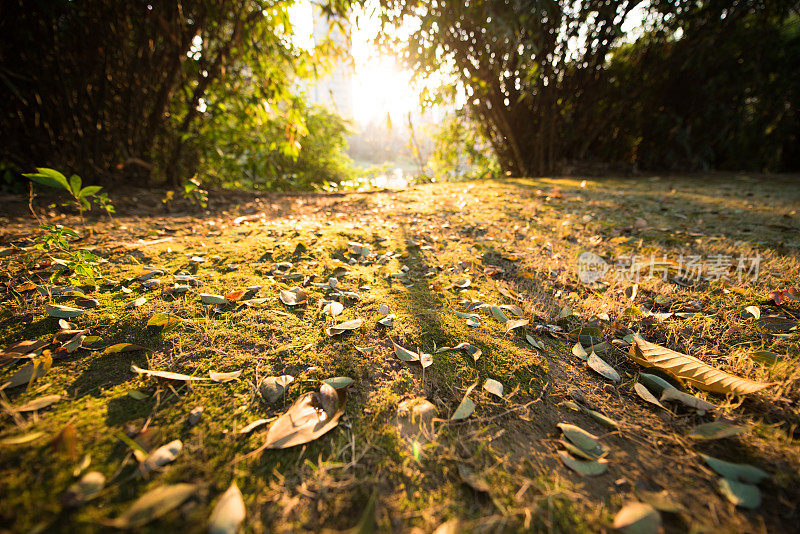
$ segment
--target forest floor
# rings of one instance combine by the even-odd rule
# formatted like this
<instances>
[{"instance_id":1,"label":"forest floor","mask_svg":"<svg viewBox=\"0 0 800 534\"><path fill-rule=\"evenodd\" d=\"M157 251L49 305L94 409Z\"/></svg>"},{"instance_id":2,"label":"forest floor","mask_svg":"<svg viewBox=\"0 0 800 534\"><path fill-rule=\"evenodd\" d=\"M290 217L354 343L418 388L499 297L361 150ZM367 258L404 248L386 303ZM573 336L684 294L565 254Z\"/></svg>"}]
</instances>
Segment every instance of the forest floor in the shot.
<instances>
[{"instance_id":1,"label":"forest floor","mask_svg":"<svg viewBox=\"0 0 800 534\"><path fill-rule=\"evenodd\" d=\"M86 220L41 208L40 216L78 231L70 250L87 249L104 259L96 283L68 281L69 270L33 245L40 233L31 214L0 216L1 345L35 342L8 347L0 360L0 532L75 532L130 527L146 531L202 531L210 521L235 525L239 517L237 485L246 511L243 532L287 532L353 529L357 532L599 532L630 523L651 533L660 522L666 532L791 532L800 520L800 293L794 292L800 273L800 178L733 175L594 179L533 179L417 185L406 189L337 194L214 196L207 211L165 213L154 192L110 193L120 212L115 218ZM663 367L646 369L629 356L650 347ZM585 267L601 258L608 272L596 281ZM268 377L293 376L286 388ZM152 376L147 369L181 374ZM292 439L307 442L280 449Z\"/></svg>"}]
</instances>

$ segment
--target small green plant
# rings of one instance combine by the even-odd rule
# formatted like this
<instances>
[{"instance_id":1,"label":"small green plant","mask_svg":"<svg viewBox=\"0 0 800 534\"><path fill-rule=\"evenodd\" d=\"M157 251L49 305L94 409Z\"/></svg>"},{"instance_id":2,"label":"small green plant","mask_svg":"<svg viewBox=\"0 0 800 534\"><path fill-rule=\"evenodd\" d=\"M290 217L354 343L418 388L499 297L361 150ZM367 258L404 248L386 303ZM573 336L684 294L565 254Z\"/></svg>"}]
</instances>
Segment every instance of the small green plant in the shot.
<instances>
[{"instance_id":1,"label":"small green plant","mask_svg":"<svg viewBox=\"0 0 800 534\"><path fill-rule=\"evenodd\" d=\"M82 278L95 278L100 276L99 258L87 250L72 250L68 238L70 237L77 238L81 236L74 230L60 225L43 224L39 226L43 233L37 237L34 249L43 251L55 263L74 273L70 278L70 283L75 284L79 283ZM54 271L51 280L58 276L59 271Z\"/></svg>"},{"instance_id":2,"label":"small green plant","mask_svg":"<svg viewBox=\"0 0 800 534\"><path fill-rule=\"evenodd\" d=\"M183 198L190 202L192 205L199 206L203 208L207 208L208 194L207 190L201 188L201 183L196 177L191 179L184 184Z\"/></svg>"},{"instance_id":3,"label":"small green plant","mask_svg":"<svg viewBox=\"0 0 800 534\"><path fill-rule=\"evenodd\" d=\"M63 174L53 169L47 168L37 168L37 173L28 173L24 175L32 181L42 185L58 189L63 189L72 195L74 204L80 212L81 217L83 217L84 212L90 210L92 200L109 214L114 213L114 208L110 201L105 193L98 195L99 191L103 188L100 186L92 186L82 187L82 179L77 175L73 174L68 180Z\"/></svg>"}]
</instances>

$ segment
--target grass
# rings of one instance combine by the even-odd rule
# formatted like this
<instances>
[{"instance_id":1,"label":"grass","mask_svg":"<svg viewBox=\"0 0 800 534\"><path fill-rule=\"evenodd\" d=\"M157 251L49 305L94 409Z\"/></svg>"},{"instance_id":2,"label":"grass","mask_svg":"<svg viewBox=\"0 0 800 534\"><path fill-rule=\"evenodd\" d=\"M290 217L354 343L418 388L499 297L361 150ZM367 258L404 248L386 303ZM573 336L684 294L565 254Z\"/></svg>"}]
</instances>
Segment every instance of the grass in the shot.
<instances>
[{"instance_id":1,"label":"grass","mask_svg":"<svg viewBox=\"0 0 800 534\"><path fill-rule=\"evenodd\" d=\"M43 432L29 444L0 446L0 522L11 531L100 531L148 489L175 482L198 483L201 491L180 508L149 524L144 530L202 530L220 494L235 480L243 492L247 509L246 532L345 529L357 524L371 495L377 496L376 519L380 531L432 530L449 520L466 530L592 532L609 528L622 504L665 490L681 511L661 513L668 531L789 531L798 496L800 449L798 445L798 302L770 305L769 292L795 285L800 270L797 178L732 176L662 177L643 179L525 179L416 186L400 192L239 198L200 217L183 214L137 217L135 212L90 224L93 234L80 242L107 259L102 276L129 281L147 264L165 270L164 284L182 269L195 272L203 285L172 301L131 281L131 294L85 287L100 304L74 321L101 338L100 347L125 342L141 344L150 350L108 355L79 348L28 386L4 390L0 438ZM684 435L695 425L716 418L677 408L668 413L644 404L632 390L639 368L616 349L603 356L623 375L617 388L591 371L569 351L575 341L534 331L534 324L562 326L564 330L597 324L609 341L636 330L647 339L696 356L726 371L777 385L744 399L692 392L722 406L716 415L753 427L743 436L704 443L690 442ZM576 255L588 249L612 262L621 256L762 255L758 280L683 284L640 278L635 299L626 296L633 281L606 276L606 285L586 286L578 281ZM34 292L9 291L26 280L45 281L45 259L23 249L37 230L31 220L22 217L3 220L2 244L15 250L2 258L5 292L0 338L7 344L27 339L49 340L59 327L42 312L47 299ZM308 445L244 457L264 442L264 427L245 437L236 431L254 420L279 416L294 399L333 375L353 377L343 420L336 429ZM438 423L436 439L418 451L397 433L397 404L406 399L425 396L447 420L473 382L476 411L467 421ZM705 466L698 453L759 466L773 476L761 485L765 503L755 512L733 506L716 489L717 476ZM599 477L582 478L558 461L558 422L574 423L597 435L611 448L609 470ZM525 331L547 347L543 352L528 344L521 329L507 333L502 323L479 310L481 326L474 329L453 314L474 300L490 304L520 304L531 323ZM63 509L58 497L75 479L76 466L86 457L110 481L100 496L77 510ZM359 298L345 298L340 321L363 317L363 327L331 338L323 330L333 322L316 304L333 293L310 285L334 276ZM139 478L124 432L151 448L181 438L185 449L164 471ZM130 365L204 376L210 371L243 371L239 380L225 383L164 383L132 374ZM222 294L254 284L268 301L260 308L229 306L218 312L198 301L197 292ZM427 351L468 341L484 352L477 362L461 351L434 353L433 365L425 370L396 359L390 339L409 349ZM283 401L269 406L257 395L259 379L280 373L296 376ZM177 330L163 334L146 329L147 319L159 312L171 312L186 320ZM64 400L38 413L16 414L9 409L46 394L64 394ZM291 309L276 299L280 289L304 284L309 304ZM563 403L575 398L620 423L615 431ZM367 243L374 255L362 263L349 262L348 241ZM458 472L465 465L488 482L489 493L472 488ZM630 308L699 313L688 318L635 315ZM487 377L502 382L506 398L498 400L479 388ZM776 364L767 367L748 357L756 349L778 354ZM392 327L377 325L381 303L397 316ZM274 273L275 263L291 261L297 280ZM190 428L185 418L197 406L205 407L200 423ZM741 313L750 304L761 308L760 321ZM234 225L241 213L261 213L261 218ZM74 428L74 438L52 440L66 427ZM132 311L125 305L141 295L149 299ZM472 282L465 290L452 285L463 277ZM0 367L0 383L16 370ZM559 318L566 305L575 313Z\"/></svg>"}]
</instances>

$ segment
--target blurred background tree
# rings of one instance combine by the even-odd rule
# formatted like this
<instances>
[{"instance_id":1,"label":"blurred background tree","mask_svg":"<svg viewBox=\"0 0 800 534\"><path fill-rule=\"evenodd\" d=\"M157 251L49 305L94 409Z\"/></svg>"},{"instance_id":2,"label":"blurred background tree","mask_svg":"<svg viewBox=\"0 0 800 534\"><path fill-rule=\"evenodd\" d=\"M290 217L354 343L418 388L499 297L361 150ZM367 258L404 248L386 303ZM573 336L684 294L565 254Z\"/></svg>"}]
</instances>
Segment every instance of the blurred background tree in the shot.
<instances>
[{"instance_id":1,"label":"blurred background tree","mask_svg":"<svg viewBox=\"0 0 800 534\"><path fill-rule=\"evenodd\" d=\"M454 2L413 0L382 0L383 42L421 76L445 76L439 99L463 92L471 120L487 140L506 175L539 175L562 171L584 163L655 169L743 169L775 171L800 169L799 72L800 22L797 3L783 0L742 0L733 2L714 0L625 0L614 2L603 0L558 1L524 0Z\"/></svg>"},{"instance_id":2,"label":"blurred background tree","mask_svg":"<svg viewBox=\"0 0 800 534\"><path fill-rule=\"evenodd\" d=\"M299 157L299 147L310 134L318 159L334 166L319 175L319 182L339 180L348 161L340 143L322 146L316 137L330 134L330 128L345 128L341 121L321 128L320 113L308 109L298 95L297 82L325 69L339 51L329 42L319 43L312 51L299 49L292 42L292 29L287 10L293 2L278 0L185 0L181 1L47 0L32 2L13 0L4 3L0 18L0 84L6 97L0 100L2 123L0 158L6 166L26 170L42 164L80 174L90 182L163 183L174 187L192 177L198 170L213 170L217 184L285 181L284 175L256 174L270 167L265 161ZM324 7L333 18L347 11L345 2L327 2ZM292 182L305 188L316 182L307 170ZM247 177L241 179L237 161ZM258 154L254 162L246 156Z\"/></svg>"}]
</instances>

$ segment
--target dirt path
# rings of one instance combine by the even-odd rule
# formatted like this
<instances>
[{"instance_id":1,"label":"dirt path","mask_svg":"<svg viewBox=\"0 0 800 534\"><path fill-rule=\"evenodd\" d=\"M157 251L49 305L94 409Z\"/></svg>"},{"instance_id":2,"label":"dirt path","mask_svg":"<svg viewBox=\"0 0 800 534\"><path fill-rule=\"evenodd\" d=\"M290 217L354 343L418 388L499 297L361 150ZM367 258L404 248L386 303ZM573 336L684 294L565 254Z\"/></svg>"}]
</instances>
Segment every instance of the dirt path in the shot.
<instances>
[{"instance_id":1,"label":"dirt path","mask_svg":"<svg viewBox=\"0 0 800 534\"><path fill-rule=\"evenodd\" d=\"M162 214L152 195L129 193L122 216L81 226L74 217L55 220L83 233L72 249L85 247L105 259L98 282L47 297L46 285L70 286L66 275L49 281L54 264L30 246L37 229L25 216L3 219L0 241L4 297L0 333L4 346L26 340L46 342L37 361L54 358L46 374L0 393L4 412L0 425L0 524L10 531L101 531L149 490L184 482L196 486L170 509L157 510L143 529L202 531L221 495L235 480L247 509L243 532L368 528L373 516L379 531L433 531L444 522L458 531L609 531L624 504L640 501L657 510L666 531L793 532L800 489L798 322L800 303L790 296L777 305L770 292L796 286L800 269L800 189L797 178L715 177L585 180L564 179L434 184L393 191L333 195L229 196L205 214ZM714 367L772 387L745 396L712 394L690 386L685 391L716 406L702 411L664 400L664 408L645 402L633 389L644 369L627 356L632 335L692 356ZM255 420L278 418L298 398L332 377L353 378L339 405L345 411L336 428L308 444L246 456L266 442L268 423L245 435L239 431ZM756 466L770 475L754 485L763 502L755 510L733 504L720 488L721 476L700 455ZM605 471L586 477L564 465L581 458L557 424L572 423L597 436L606 456L588 467ZM423 397L437 411L433 435L403 436L397 428L401 403ZM57 320L44 313L48 302L87 310L71 321L90 338L70 353ZM80 507L62 504L64 491L91 470L103 473L104 489ZM179 438L182 450L167 465L143 475L134 453L144 455ZM242 373L230 382L163 380L132 373L131 366L208 378L209 371ZM722 439L697 440L688 435L696 426L714 421L741 427L742 433ZM576 340L598 356L620 374L618 381L602 377L575 353ZM269 403L259 388L265 376L294 376L284 395ZM587 250L601 257L608 272L597 282L581 282ZM432 355L431 366L401 361L392 342L415 353ZM10 380L27 360L2 360L0 384ZM172 330L146 326L160 312L180 318ZM451 422L471 385L475 412ZM200 294L225 295L247 287L253 290L215 304L202 304ZM26 403L50 395L61 396L45 408L19 411ZM332 336L325 328L358 318L361 326ZM298 287L300 305L285 305L279 293ZM483 388L489 378L503 385L502 399ZM103 349L121 343L140 345L108 354ZM481 351L443 350L465 342ZM194 426L186 420L198 406L204 410ZM329 302L342 303L342 314L331 317ZM699 280L686 265L706 268Z\"/></svg>"}]
</instances>

